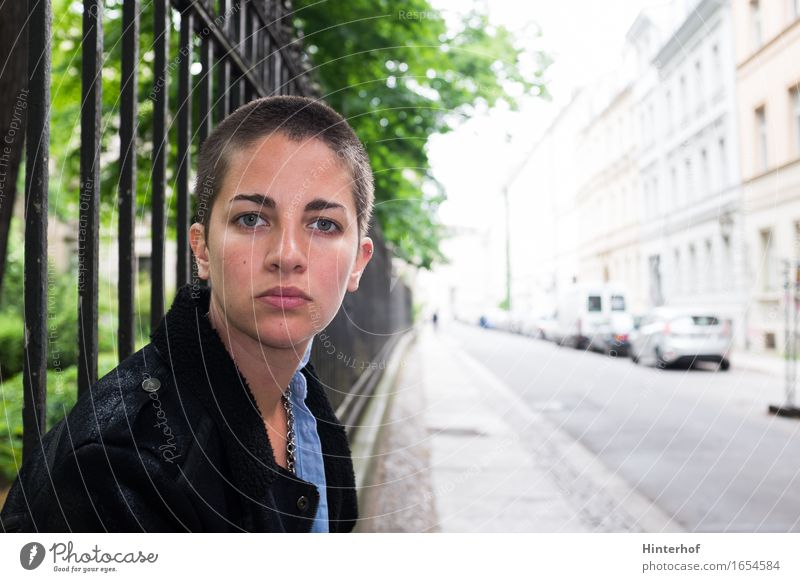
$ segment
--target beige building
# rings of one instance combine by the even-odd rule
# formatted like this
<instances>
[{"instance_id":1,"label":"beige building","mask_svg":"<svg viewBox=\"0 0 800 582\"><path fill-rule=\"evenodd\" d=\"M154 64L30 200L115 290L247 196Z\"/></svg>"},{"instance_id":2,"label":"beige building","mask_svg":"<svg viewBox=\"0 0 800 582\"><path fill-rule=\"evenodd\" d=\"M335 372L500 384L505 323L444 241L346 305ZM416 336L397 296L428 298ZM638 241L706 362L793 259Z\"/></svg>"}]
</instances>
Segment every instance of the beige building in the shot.
<instances>
[{"instance_id":1,"label":"beige building","mask_svg":"<svg viewBox=\"0 0 800 582\"><path fill-rule=\"evenodd\" d=\"M646 293L639 240L640 208L638 170L638 135L631 84L623 76L615 75L595 88L593 92L598 98L594 104L592 116L579 135L578 159L579 181L577 196L580 238L579 257L580 281L585 282L609 282L626 289L629 309L640 313L646 306Z\"/></svg>"},{"instance_id":2,"label":"beige building","mask_svg":"<svg viewBox=\"0 0 800 582\"><path fill-rule=\"evenodd\" d=\"M732 0L736 54L738 124L740 129L740 147L748 289L746 319L748 346L755 351L782 350L783 343L785 302L783 298L784 261L800 261L800 93L798 89L800 76L800 0Z\"/></svg>"}]
</instances>

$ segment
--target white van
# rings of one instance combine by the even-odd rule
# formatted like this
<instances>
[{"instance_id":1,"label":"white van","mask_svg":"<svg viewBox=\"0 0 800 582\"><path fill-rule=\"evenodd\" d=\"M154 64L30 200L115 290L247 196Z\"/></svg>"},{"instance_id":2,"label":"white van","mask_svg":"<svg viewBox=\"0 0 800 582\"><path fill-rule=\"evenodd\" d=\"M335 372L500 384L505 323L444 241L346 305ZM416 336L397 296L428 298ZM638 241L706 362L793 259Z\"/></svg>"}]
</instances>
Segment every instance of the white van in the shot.
<instances>
[{"instance_id":1,"label":"white van","mask_svg":"<svg viewBox=\"0 0 800 582\"><path fill-rule=\"evenodd\" d=\"M626 290L620 285L612 283L585 283L574 285L559 296L557 316L557 334L559 343L581 349L590 348L609 351L609 342L615 340L627 343L627 336L634 322L628 311Z\"/></svg>"}]
</instances>

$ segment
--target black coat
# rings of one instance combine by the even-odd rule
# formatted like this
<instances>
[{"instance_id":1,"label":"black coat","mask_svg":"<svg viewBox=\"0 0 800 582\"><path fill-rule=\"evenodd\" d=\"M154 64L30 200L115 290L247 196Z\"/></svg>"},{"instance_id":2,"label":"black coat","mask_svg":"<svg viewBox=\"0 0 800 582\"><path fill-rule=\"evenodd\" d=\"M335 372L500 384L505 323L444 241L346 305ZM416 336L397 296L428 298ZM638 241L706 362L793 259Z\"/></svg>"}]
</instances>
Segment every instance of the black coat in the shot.
<instances>
[{"instance_id":1,"label":"black coat","mask_svg":"<svg viewBox=\"0 0 800 582\"><path fill-rule=\"evenodd\" d=\"M319 501L318 489L276 464L263 421L250 390L207 317L210 290L184 286L147 346L122 362L79 399L71 413L44 436L41 448L25 459L0 516L5 531L193 531L309 532ZM302 369L308 384L307 405L317 420L325 466L330 532L345 532L353 529L358 514L351 455L345 430L334 413L311 363Z\"/></svg>"}]
</instances>

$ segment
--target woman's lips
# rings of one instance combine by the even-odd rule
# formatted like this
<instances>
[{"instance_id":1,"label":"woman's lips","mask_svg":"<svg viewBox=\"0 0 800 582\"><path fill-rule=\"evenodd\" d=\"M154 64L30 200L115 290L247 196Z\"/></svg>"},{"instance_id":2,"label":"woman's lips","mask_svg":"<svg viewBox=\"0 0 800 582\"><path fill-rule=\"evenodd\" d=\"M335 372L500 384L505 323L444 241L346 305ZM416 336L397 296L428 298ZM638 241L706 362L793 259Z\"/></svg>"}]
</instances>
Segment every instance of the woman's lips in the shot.
<instances>
[{"instance_id":1,"label":"woman's lips","mask_svg":"<svg viewBox=\"0 0 800 582\"><path fill-rule=\"evenodd\" d=\"M264 295L256 298L260 302L278 309L293 309L301 307L308 303L308 300L302 297L296 296Z\"/></svg>"}]
</instances>

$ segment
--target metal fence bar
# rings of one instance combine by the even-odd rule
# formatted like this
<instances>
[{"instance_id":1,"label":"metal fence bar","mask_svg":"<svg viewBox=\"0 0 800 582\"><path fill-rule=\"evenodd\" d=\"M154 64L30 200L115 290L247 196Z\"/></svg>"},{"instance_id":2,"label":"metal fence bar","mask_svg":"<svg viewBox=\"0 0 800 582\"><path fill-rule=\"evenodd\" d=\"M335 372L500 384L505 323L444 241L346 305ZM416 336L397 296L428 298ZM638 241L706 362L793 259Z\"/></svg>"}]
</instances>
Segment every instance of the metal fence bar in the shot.
<instances>
[{"instance_id":1,"label":"metal fence bar","mask_svg":"<svg viewBox=\"0 0 800 582\"><path fill-rule=\"evenodd\" d=\"M168 104L168 75L167 77L169 20L168 0L154 0L153 9L154 49L153 128L153 148L151 178L151 227L152 231L151 264L151 292L150 321L151 331L156 328L165 311L164 299L165 289L165 246L166 230L165 209L166 187L166 163L168 152L168 133L166 127Z\"/></svg>"},{"instance_id":2,"label":"metal fence bar","mask_svg":"<svg viewBox=\"0 0 800 582\"><path fill-rule=\"evenodd\" d=\"M246 61L250 66L249 68L258 79L260 84L262 80L258 76L258 68L255 66L256 62L256 51L254 46L255 32L257 25L257 16L253 10L252 12L247 8L250 4L246 4L242 14L244 21L244 30L242 48L245 55ZM257 92L256 87L246 81L244 84L244 103L248 102L255 98Z\"/></svg>"},{"instance_id":3,"label":"metal fence bar","mask_svg":"<svg viewBox=\"0 0 800 582\"><path fill-rule=\"evenodd\" d=\"M249 61L246 49L247 17L249 2L244 2L241 0L235 0L239 4L239 9L237 13L237 34L236 38L237 44L237 51L241 58L244 65L244 70L242 70L236 88L237 100L240 106L246 103L246 88L247 82L246 77L246 73L250 73Z\"/></svg>"},{"instance_id":4,"label":"metal fence bar","mask_svg":"<svg viewBox=\"0 0 800 582\"><path fill-rule=\"evenodd\" d=\"M216 95L216 117L219 121L223 119L230 113L230 105L228 88L230 83L231 73L231 65L230 61L226 56L228 50L225 45L215 38L214 47L215 57L217 70ZM221 35L226 35L229 28L228 19L228 15L230 11L230 0L219 0L219 12L221 19L223 17ZM204 21L203 25L208 25Z\"/></svg>"},{"instance_id":5,"label":"metal fence bar","mask_svg":"<svg viewBox=\"0 0 800 582\"><path fill-rule=\"evenodd\" d=\"M241 7L238 0L233 0L232 9L233 13L230 19L229 32L231 45L229 51L226 55L231 62L232 66L230 84L228 88L230 112L234 111L242 104L239 93L240 82L242 75L246 68L243 64L238 50L238 46L240 38L239 27L240 22L238 16L241 11Z\"/></svg>"},{"instance_id":6,"label":"metal fence bar","mask_svg":"<svg viewBox=\"0 0 800 582\"><path fill-rule=\"evenodd\" d=\"M198 130L199 146L203 143L210 133L212 129L212 113L211 106L213 98L212 81L211 71L213 60L213 45L206 35L201 39L200 52L200 63L202 67L202 73L199 79L198 120L199 125Z\"/></svg>"},{"instance_id":7,"label":"metal fence bar","mask_svg":"<svg viewBox=\"0 0 800 582\"><path fill-rule=\"evenodd\" d=\"M102 117L102 67L103 53L102 0L84 0L83 9L81 136L80 172L81 176L79 215L78 256L79 265L78 278L78 395L84 393L97 379L98 321L100 171L100 137Z\"/></svg>"},{"instance_id":8,"label":"metal fence bar","mask_svg":"<svg viewBox=\"0 0 800 582\"><path fill-rule=\"evenodd\" d=\"M277 69L276 62L278 45L274 38L269 36L266 49L266 56L264 66L264 80L268 91L270 95L274 95L277 87L277 77L276 73ZM269 23L275 22L274 16L276 13L275 5L271 3L269 12L270 18Z\"/></svg>"},{"instance_id":9,"label":"metal fence bar","mask_svg":"<svg viewBox=\"0 0 800 582\"><path fill-rule=\"evenodd\" d=\"M194 20L192 10L188 9L181 13L180 28L180 59L178 79L178 141L177 202L177 284L179 288L190 281L190 249L188 243L188 235L190 206L189 199L190 192L189 175L191 164L191 111L192 97L191 74L193 24Z\"/></svg>"},{"instance_id":10,"label":"metal fence bar","mask_svg":"<svg viewBox=\"0 0 800 582\"><path fill-rule=\"evenodd\" d=\"M137 74L139 47L139 0L124 0L122 12L122 57L121 62L122 74L120 120L120 137L121 145L119 195L119 276L118 295L119 299L118 312L119 321L118 330L118 348L120 361L134 353L135 336L134 331L134 295L136 280L135 256L134 251L135 234L134 229L136 186L136 152L137 106L138 95Z\"/></svg>"},{"instance_id":11,"label":"metal fence bar","mask_svg":"<svg viewBox=\"0 0 800 582\"><path fill-rule=\"evenodd\" d=\"M28 73L30 97L26 135L24 290L24 305L26 352L23 367L24 400L23 409L23 458L40 446L40 438L45 428L47 336L47 301L48 267L47 259L48 189L50 82L50 66L51 6L49 0L28 0Z\"/></svg>"},{"instance_id":12,"label":"metal fence bar","mask_svg":"<svg viewBox=\"0 0 800 582\"><path fill-rule=\"evenodd\" d=\"M178 286L190 282L190 253L188 237L191 203L190 167L193 144L192 102L195 98L199 143L209 136L214 121L219 122L244 100L271 94L314 93L311 84L298 74L303 65L295 49L288 46L283 21L285 3L276 1L222 0L153 0L154 57L152 186L151 330L162 320L165 304L166 185L169 143L167 120L172 65L168 60L171 13L181 11L178 64L177 151L178 165L176 170L178 258ZM26 341L24 366L23 457L39 446L46 424L47 304L47 194L48 184L50 77L50 0L29 0L29 56L30 98L27 134L25 201L25 297ZM102 0L84 0L84 36L82 65L81 162L79 257L79 392L84 392L97 379L98 269L100 158L102 39ZM315 362L322 378L332 386L326 391L335 405L342 400L340 389L352 387L363 372L363 364L373 365L387 349L387 339L411 321L410 291L401 284L390 290L391 256L376 226L372 228L377 250L356 297L346 296L342 311L315 343ZM122 80L120 100L119 253L118 359L122 360L134 353L134 295L137 269L135 253L136 159L140 0L124 0L122 7ZM202 74L193 93L191 71L193 47L198 37ZM337 350L332 356L325 344L329 339ZM368 386L367 377L358 386Z\"/></svg>"}]
</instances>

